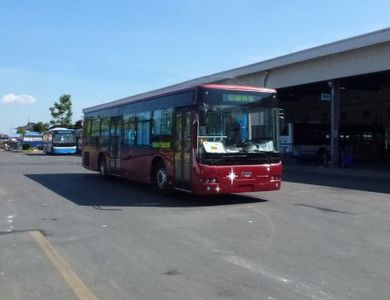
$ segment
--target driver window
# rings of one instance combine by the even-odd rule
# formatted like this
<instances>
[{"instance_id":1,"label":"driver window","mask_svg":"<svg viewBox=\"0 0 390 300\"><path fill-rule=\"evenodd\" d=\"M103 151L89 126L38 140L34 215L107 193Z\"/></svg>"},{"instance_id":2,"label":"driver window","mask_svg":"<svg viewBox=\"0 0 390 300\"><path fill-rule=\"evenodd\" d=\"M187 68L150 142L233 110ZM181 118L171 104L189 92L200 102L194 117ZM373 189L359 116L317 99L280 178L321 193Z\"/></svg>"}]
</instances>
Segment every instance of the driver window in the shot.
<instances>
[{"instance_id":1,"label":"driver window","mask_svg":"<svg viewBox=\"0 0 390 300\"><path fill-rule=\"evenodd\" d=\"M249 123L250 135L251 139L255 140L258 139L263 139L265 135L265 133L264 112L262 111L257 111L259 112L254 112L249 114Z\"/></svg>"}]
</instances>

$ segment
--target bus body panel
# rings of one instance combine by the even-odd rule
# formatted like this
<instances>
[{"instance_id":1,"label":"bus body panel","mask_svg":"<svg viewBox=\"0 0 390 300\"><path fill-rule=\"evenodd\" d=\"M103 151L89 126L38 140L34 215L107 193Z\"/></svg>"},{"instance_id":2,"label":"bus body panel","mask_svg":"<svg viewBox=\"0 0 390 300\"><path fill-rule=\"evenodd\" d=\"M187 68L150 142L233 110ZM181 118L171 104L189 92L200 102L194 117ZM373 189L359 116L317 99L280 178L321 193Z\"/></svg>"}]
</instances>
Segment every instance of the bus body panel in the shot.
<instances>
[{"instance_id":1,"label":"bus body panel","mask_svg":"<svg viewBox=\"0 0 390 300\"><path fill-rule=\"evenodd\" d=\"M120 161L121 168L115 172L110 165L110 157L108 151L97 151L90 147L85 147L82 156L82 164L84 168L94 171L99 171L99 158L103 156L106 161L109 173L113 175L117 175L133 181L150 184L151 182L151 169L153 161L157 159L163 161L167 168L170 184L173 188L174 184L174 150L168 150L158 151L151 149L143 149L129 148L125 150L122 150L122 155Z\"/></svg>"},{"instance_id":2,"label":"bus body panel","mask_svg":"<svg viewBox=\"0 0 390 300\"><path fill-rule=\"evenodd\" d=\"M282 165L280 162L276 164L250 165L218 166L203 165L199 164L198 169L193 173L194 179L193 192L197 194L225 194L230 193L253 192L276 190L280 190L281 186Z\"/></svg>"},{"instance_id":3,"label":"bus body panel","mask_svg":"<svg viewBox=\"0 0 390 300\"><path fill-rule=\"evenodd\" d=\"M174 150L158 150L150 148L151 149L142 149L134 147L122 151L120 175L128 179L144 183L151 183L151 177L152 167L153 161L158 160L163 161L167 169L167 171L171 185L173 185L174 171Z\"/></svg>"},{"instance_id":4,"label":"bus body panel","mask_svg":"<svg viewBox=\"0 0 390 300\"><path fill-rule=\"evenodd\" d=\"M93 150L90 146L87 146L83 145L82 160L82 166L87 169L94 171L98 171L97 159L95 159L97 151Z\"/></svg>"}]
</instances>

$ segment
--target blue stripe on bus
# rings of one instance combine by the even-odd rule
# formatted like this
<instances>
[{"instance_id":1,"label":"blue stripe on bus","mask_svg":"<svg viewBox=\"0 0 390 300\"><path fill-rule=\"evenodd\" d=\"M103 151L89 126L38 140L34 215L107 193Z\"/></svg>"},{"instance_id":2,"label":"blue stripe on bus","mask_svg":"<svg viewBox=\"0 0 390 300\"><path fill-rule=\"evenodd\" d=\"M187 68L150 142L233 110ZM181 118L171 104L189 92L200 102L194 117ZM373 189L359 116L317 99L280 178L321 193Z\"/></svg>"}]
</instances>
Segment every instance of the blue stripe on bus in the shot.
<instances>
[{"instance_id":1,"label":"blue stripe on bus","mask_svg":"<svg viewBox=\"0 0 390 300\"><path fill-rule=\"evenodd\" d=\"M72 154L76 153L76 149L74 148L64 148L60 149L57 148L53 149L52 149L51 153L58 154Z\"/></svg>"}]
</instances>

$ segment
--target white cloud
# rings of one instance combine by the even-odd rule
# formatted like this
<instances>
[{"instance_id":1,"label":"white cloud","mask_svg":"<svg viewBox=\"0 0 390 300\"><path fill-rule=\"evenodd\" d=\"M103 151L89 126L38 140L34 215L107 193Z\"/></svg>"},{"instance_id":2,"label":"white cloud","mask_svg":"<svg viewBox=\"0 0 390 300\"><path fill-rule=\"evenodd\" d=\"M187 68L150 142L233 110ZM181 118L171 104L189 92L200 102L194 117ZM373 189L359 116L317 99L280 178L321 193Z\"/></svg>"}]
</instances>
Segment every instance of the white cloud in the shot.
<instances>
[{"instance_id":1,"label":"white cloud","mask_svg":"<svg viewBox=\"0 0 390 300\"><path fill-rule=\"evenodd\" d=\"M1 103L8 104L17 103L28 104L32 104L36 102L36 100L33 96L27 95L22 95L6 94L8 95L4 95L1 99Z\"/></svg>"}]
</instances>

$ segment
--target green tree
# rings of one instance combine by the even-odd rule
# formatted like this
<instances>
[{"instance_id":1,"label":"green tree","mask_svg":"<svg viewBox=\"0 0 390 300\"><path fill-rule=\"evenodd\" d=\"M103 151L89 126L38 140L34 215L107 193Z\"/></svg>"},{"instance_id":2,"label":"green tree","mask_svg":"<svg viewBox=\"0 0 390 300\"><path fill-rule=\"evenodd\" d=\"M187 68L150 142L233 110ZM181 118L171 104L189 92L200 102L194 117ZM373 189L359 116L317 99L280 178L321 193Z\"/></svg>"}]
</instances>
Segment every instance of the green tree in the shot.
<instances>
[{"instance_id":1,"label":"green tree","mask_svg":"<svg viewBox=\"0 0 390 300\"><path fill-rule=\"evenodd\" d=\"M23 128L18 128L17 130L17 134L22 135L24 135L26 132L27 131Z\"/></svg>"},{"instance_id":2,"label":"green tree","mask_svg":"<svg viewBox=\"0 0 390 300\"><path fill-rule=\"evenodd\" d=\"M59 102L55 102L53 106L49 108L50 111L52 116L52 120L50 122L51 125L56 125L68 128L72 128L72 104L71 95L67 94L65 94L60 97Z\"/></svg>"},{"instance_id":3,"label":"green tree","mask_svg":"<svg viewBox=\"0 0 390 300\"><path fill-rule=\"evenodd\" d=\"M73 124L74 129L79 129L83 127L83 120L79 119L81 120L76 121L74 125Z\"/></svg>"},{"instance_id":4,"label":"green tree","mask_svg":"<svg viewBox=\"0 0 390 300\"><path fill-rule=\"evenodd\" d=\"M49 129L50 125L49 123L37 122L39 123L37 123L33 126L33 130L37 132L41 133Z\"/></svg>"}]
</instances>

